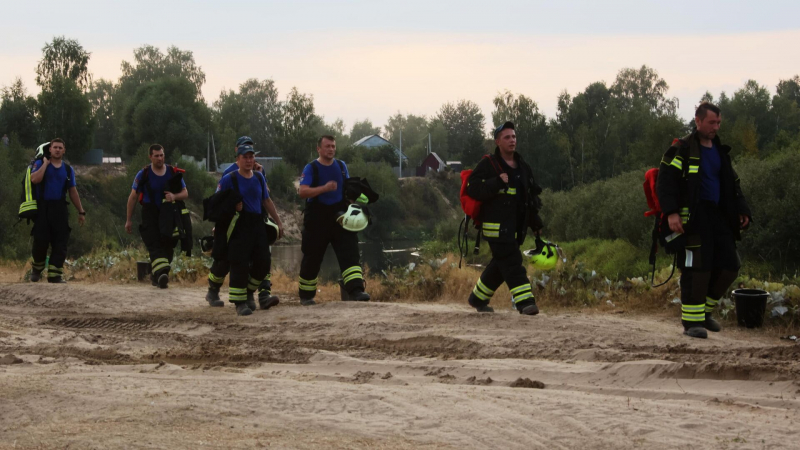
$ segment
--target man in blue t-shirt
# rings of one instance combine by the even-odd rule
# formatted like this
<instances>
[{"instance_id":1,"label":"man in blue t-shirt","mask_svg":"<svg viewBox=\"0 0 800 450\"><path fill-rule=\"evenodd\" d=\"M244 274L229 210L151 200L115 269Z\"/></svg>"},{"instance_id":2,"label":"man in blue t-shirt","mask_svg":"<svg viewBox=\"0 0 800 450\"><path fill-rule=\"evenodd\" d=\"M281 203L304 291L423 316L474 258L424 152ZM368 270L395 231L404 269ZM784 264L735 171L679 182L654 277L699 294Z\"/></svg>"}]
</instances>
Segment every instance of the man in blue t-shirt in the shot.
<instances>
[{"instance_id":1,"label":"man in blue t-shirt","mask_svg":"<svg viewBox=\"0 0 800 450\"><path fill-rule=\"evenodd\" d=\"M317 148L319 158L306 165L300 178L299 196L306 200L301 249L303 253L299 277L299 296L303 306L315 305L314 299L317 289L317 278L328 244L332 245L340 266L343 287L347 291L349 300L367 301L371 298L364 290L363 272L361 267L357 233L345 229L335 220L349 207L344 195L344 181L350 177L344 162L334 159L336 150L335 137L326 135L319 138Z\"/></svg>"},{"instance_id":2,"label":"man in blue t-shirt","mask_svg":"<svg viewBox=\"0 0 800 450\"><path fill-rule=\"evenodd\" d=\"M226 277L230 271L230 266L227 260L219 260L215 258L209 271L208 279L209 287L206 296L206 301L213 307L223 307L224 303L219 296L219 291ZM271 273L267 273L266 277L259 288L259 299L263 299L266 294L267 300L260 301L262 309L267 309L278 304L280 300L276 297L271 295ZM248 136L242 136L237 139L234 150L235 156L238 160L238 147L247 145L254 146L252 138ZM224 170L223 177L231 173L239 170L239 166L236 161ZM263 174L266 183L266 175L263 166L254 161L253 171ZM248 298L248 301L253 302L253 300Z\"/></svg>"},{"instance_id":3,"label":"man in blue t-shirt","mask_svg":"<svg viewBox=\"0 0 800 450\"><path fill-rule=\"evenodd\" d=\"M169 180L178 173L178 169L165 164L165 152L163 146L154 143L149 149L149 157L152 163L138 172L133 182L131 191L127 203L127 217L125 225L125 229L128 234L132 234L132 218L137 198L142 205L142 222L138 228L149 253L151 265L151 280L153 285L164 289L168 288L170 267L177 239L172 236L166 236L161 231L159 222L164 202L172 203L182 201L189 197L185 183L181 177L180 192L174 192L169 187Z\"/></svg>"},{"instance_id":4,"label":"man in blue t-shirt","mask_svg":"<svg viewBox=\"0 0 800 450\"><path fill-rule=\"evenodd\" d=\"M278 226L278 239L283 236L283 225L268 191L266 181L262 174L253 170L255 163L254 148L250 145L239 145L237 151L237 164L239 169L224 176L217 187L217 192L228 190L235 190L241 195L242 201L236 205L237 213L225 231L220 229L218 236L227 240L226 260L230 265L230 279L229 300L236 305L237 315L250 315L255 308L254 293L261 285L270 269L271 257L264 214L264 210L269 214ZM277 304L277 298L268 291L260 290L259 299L262 309L266 309ZM226 232L223 238L221 231Z\"/></svg>"},{"instance_id":5,"label":"man in blue t-shirt","mask_svg":"<svg viewBox=\"0 0 800 450\"><path fill-rule=\"evenodd\" d=\"M85 212L82 207L77 189L74 171L63 159L65 152L65 142L57 137L49 143L49 157L47 144L44 148L45 154L43 158L35 162L30 178L31 183L36 185L37 213L32 232L33 239L32 254L33 259L30 279L33 283L39 281L46 262L48 247L52 247L47 273L48 283L64 283L63 274L63 267L66 257L67 245L71 230L68 223L68 211L65 197L67 193L78 212L78 221L81 226L85 223Z\"/></svg>"}]
</instances>

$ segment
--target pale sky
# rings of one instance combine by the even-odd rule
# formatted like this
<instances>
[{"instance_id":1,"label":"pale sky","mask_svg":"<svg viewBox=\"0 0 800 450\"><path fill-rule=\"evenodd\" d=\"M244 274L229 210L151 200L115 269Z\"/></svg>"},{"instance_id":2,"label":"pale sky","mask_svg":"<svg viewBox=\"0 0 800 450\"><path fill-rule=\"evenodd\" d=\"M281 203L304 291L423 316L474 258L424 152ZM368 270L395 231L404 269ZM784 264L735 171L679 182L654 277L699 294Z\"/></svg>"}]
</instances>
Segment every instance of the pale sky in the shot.
<instances>
[{"instance_id":1,"label":"pale sky","mask_svg":"<svg viewBox=\"0 0 800 450\"><path fill-rule=\"evenodd\" d=\"M716 96L723 90L730 94L751 77L774 92L777 82L800 73L800 1L625 1L490 1L339 1L309 0L290 2L264 1L150 1L128 2L96 1L5 1L0 1L0 86L9 85L20 76L31 94L37 93L34 70L44 44L60 34L77 40L92 54L89 67L95 78L119 79L121 60L132 61L132 49L148 43L164 50L171 44L192 52L208 78L202 92L209 103L217 99L221 89L235 88L248 78L274 79L282 99L292 86L314 96L317 113L331 121L341 117L348 128L356 121L368 118L381 127L396 112L433 116L445 102L467 99L479 104L490 126L493 96L506 89L533 98L548 117L554 117L558 93L565 89L574 95L596 80L611 84L620 68L647 65L657 70L670 86L669 95L680 99L680 114L687 118L706 89Z\"/></svg>"}]
</instances>

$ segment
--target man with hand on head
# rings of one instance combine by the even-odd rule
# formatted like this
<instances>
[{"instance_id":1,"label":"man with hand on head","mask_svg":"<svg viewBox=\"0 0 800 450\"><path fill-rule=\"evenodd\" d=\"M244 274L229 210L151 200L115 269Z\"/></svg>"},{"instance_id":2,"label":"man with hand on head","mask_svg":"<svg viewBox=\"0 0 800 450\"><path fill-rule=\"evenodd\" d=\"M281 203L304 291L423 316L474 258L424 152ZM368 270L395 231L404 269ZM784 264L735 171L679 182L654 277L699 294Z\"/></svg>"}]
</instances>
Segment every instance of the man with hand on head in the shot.
<instances>
[{"instance_id":1,"label":"man with hand on head","mask_svg":"<svg viewBox=\"0 0 800 450\"><path fill-rule=\"evenodd\" d=\"M47 273L48 283L65 283L63 276L63 267L66 257L67 245L71 230L69 226L67 205L65 197L67 193L78 212L78 220L81 227L85 221L85 214L77 191L74 170L63 159L66 150L64 140L56 138L41 148L45 154L41 160L36 161L30 176L31 183L37 187L37 206L38 214L34 222L32 233L33 239L32 254L33 260L30 281L35 282L40 281L42 272L45 268L48 248L52 248ZM49 158L47 154L49 144Z\"/></svg>"},{"instance_id":2,"label":"man with hand on head","mask_svg":"<svg viewBox=\"0 0 800 450\"><path fill-rule=\"evenodd\" d=\"M226 258L219 259L215 258L209 271L208 280L209 287L206 296L206 301L213 307L223 307L224 303L220 298L219 293L226 277L230 271L230 264ZM268 272L258 289L261 308L266 310L280 303L277 296L272 295L271 273ZM234 151L238 162L238 147L247 145L254 146L253 140L248 136L242 136L237 140ZM228 174L239 170L239 166L236 161L224 170L223 177ZM266 178L263 167L255 161L253 167L254 172L261 173ZM254 295L249 293L248 300L251 310L255 310Z\"/></svg>"}]
</instances>

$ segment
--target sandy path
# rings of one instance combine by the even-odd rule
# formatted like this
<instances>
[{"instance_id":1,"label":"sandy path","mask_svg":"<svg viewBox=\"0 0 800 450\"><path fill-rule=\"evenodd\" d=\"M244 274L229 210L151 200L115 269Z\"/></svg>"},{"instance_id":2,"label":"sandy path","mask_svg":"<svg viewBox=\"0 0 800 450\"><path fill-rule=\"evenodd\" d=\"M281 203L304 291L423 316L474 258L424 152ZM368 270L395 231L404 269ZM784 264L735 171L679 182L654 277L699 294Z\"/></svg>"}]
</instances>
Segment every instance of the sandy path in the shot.
<instances>
[{"instance_id":1,"label":"sandy path","mask_svg":"<svg viewBox=\"0 0 800 450\"><path fill-rule=\"evenodd\" d=\"M621 315L545 314L532 318L508 312L482 316L463 306L440 304L358 304L331 302L306 309L290 298L275 309L245 318L236 317L232 308L207 308L200 289L179 288L161 291L146 286L0 284L0 448L430 448L549 449L705 448L756 449L800 448L800 345L767 338L757 332L731 329L700 342L679 335L675 320ZM530 379L532 388L510 387L521 379Z\"/></svg>"}]
</instances>

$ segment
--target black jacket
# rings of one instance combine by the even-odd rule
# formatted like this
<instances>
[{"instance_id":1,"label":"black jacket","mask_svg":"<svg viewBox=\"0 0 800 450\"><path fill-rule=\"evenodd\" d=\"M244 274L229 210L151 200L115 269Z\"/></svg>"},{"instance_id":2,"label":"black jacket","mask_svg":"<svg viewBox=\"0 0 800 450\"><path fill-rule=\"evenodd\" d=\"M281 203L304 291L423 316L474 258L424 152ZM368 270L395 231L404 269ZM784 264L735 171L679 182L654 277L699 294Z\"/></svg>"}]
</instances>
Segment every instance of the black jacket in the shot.
<instances>
[{"instance_id":1,"label":"black jacket","mask_svg":"<svg viewBox=\"0 0 800 450\"><path fill-rule=\"evenodd\" d=\"M216 193L203 201L204 211L203 219L208 221L215 222L214 241L212 252L212 258L219 260L225 260L227 256L228 229L233 218L236 213L236 205L244 200L241 195L236 189L227 189Z\"/></svg>"},{"instance_id":2,"label":"black jacket","mask_svg":"<svg viewBox=\"0 0 800 450\"><path fill-rule=\"evenodd\" d=\"M482 202L479 220L482 224L482 237L490 242L516 242L519 246L523 243L529 227L535 232L540 230L543 226L538 214L541 207L539 196L542 190L535 181L530 167L516 151L513 155L521 172L521 179L523 187L515 193L509 192L506 184L502 181L496 168L502 168L500 151L496 148L495 155L482 158L468 179L467 194L474 199ZM516 195L523 195L522 201L518 202Z\"/></svg>"},{"instance_id":3,"label":"black jacket","mask_svg":"<svg viewBox=\"0 0 800 450\"><path fill-rule=\"evenodd\" d=\"M686 232L691 234L693 216L700 203L701 177L701 159L702 153L696 130L682 139L676 139L661 160L657 183L657 194L662 211L666 217L676 212L681 215ZM720 208L736 239L741 239L739 215L753 217L741 189L739 177L733 169L729 153L731 148L722 144L717 135L713 141L719 151L721 160L720 179Z\"/></svg>"}]
</instances>

